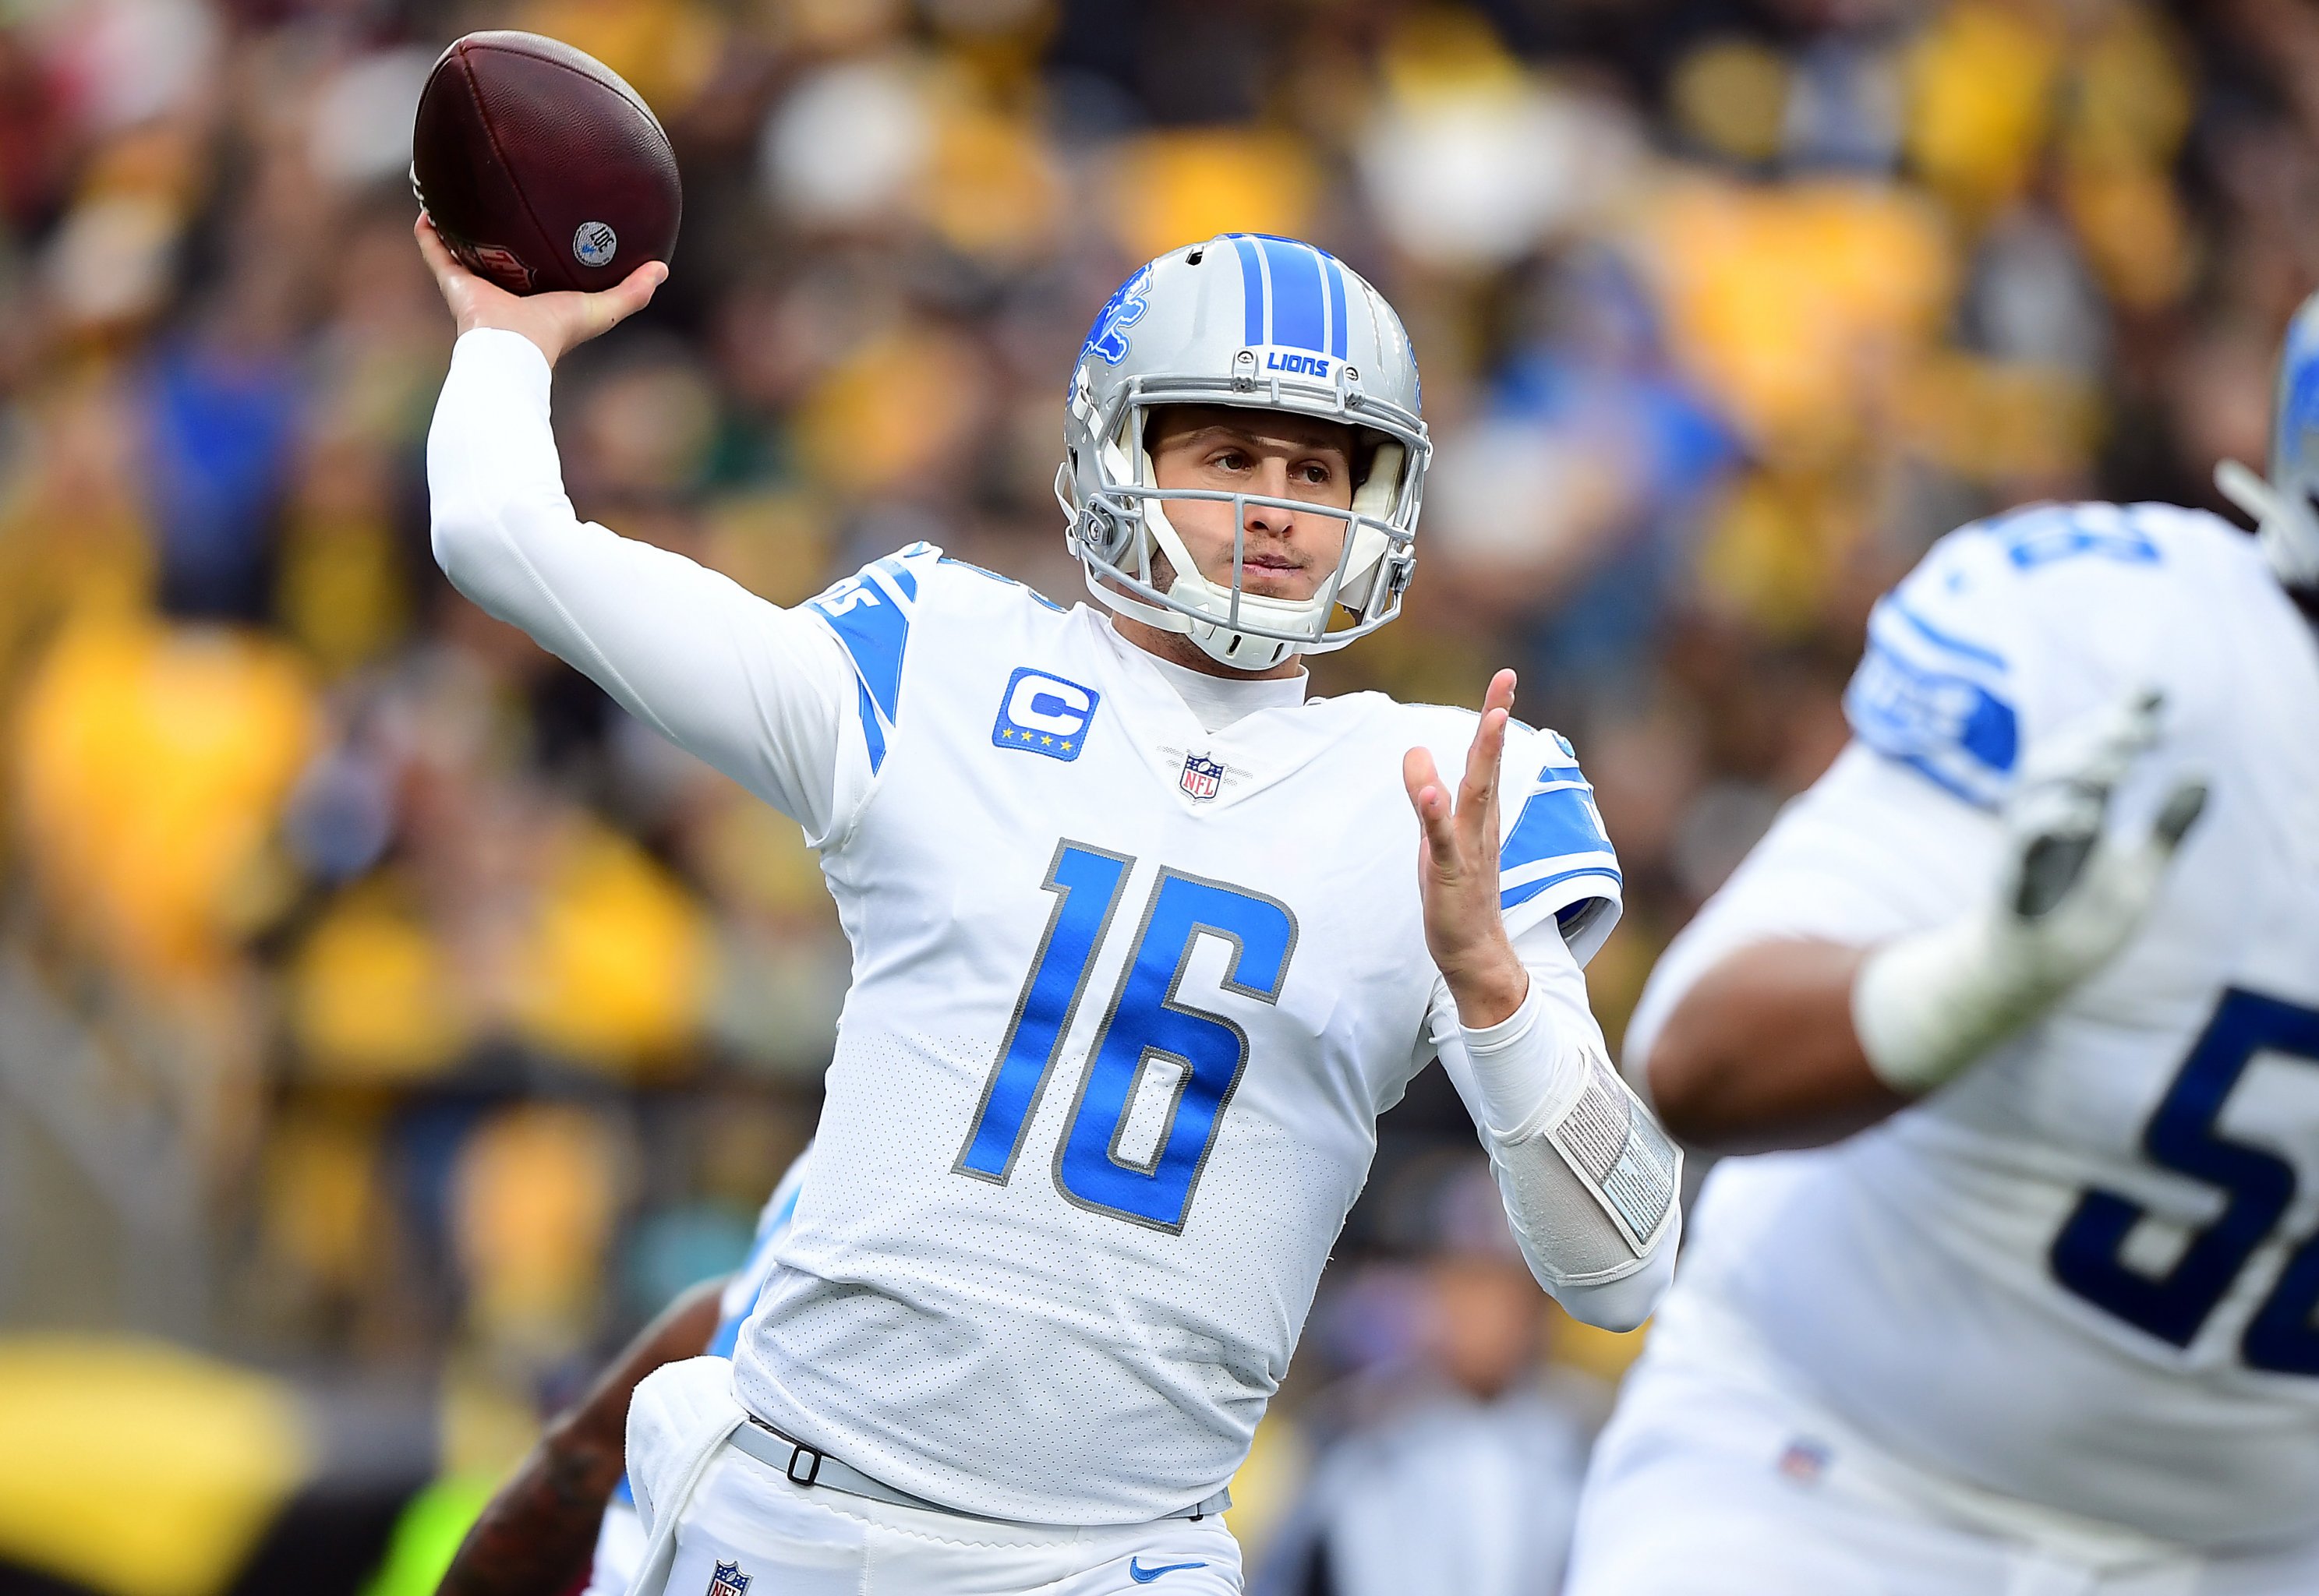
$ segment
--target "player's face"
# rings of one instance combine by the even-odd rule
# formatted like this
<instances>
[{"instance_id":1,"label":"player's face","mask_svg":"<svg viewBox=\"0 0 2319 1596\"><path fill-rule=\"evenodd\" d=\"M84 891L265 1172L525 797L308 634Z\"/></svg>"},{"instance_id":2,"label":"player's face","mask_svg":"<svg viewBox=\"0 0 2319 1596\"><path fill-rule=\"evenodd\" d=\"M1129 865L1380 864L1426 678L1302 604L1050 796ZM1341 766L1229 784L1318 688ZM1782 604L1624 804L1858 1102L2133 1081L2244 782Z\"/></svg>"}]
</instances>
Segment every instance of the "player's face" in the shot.
<instances>
[{"instance_id":1,"label":"player's face","mask_svg":"<svg viewBox=\"0 0 2319 1596\"><path fill-rule=\"evenodd\" d=\"M1353 501L1355 461L1352 431L1340 424L1277 412L1227 407L1170 407L1159 412L1147 436L1158 487L1248 493L1343 510ZM1296 600L1313 598L1335 570L1349 524L1339 517L1250 503L1245 507L1241 588L1255 596ZM1232 584L1234 534L1232 503L1221 500L1174 500L1166 512L1205 577L1223 587Z\"/></svg>"}]
</instances>

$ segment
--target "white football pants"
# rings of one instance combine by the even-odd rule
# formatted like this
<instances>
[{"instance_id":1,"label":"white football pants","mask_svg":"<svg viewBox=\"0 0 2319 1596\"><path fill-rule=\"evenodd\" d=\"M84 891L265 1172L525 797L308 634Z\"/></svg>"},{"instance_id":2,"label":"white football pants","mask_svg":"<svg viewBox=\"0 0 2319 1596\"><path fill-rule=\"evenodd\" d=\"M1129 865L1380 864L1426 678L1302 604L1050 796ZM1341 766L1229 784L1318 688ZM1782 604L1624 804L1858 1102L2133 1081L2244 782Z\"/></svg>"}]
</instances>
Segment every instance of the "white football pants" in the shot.
<instances>
[{"instance_id":1,"label":"white football pants","mask_svg":"<svg viewBox=\"0 0 2319 1596\"><path fill-rule=\"evenodd\" d=\"M660 1437L715 1434L715 1422L700 1425L701 1414L729 1397L729 1365L706 1357L665 1366L640 1385L631 1411L629 1466L647 1526L658 1530L663 1510L678 1513L667 1577L640 1596L1102 1596L1148 1591L1152 1596L1241 1596L1242 1574L1239 1547L1220 1517L1162 1519L1138 1525L1085 1527L1010 1524L889 1503L791 1482L781 1471L728 1444L718 1443L684 1501L663 1503L657 1498L680 1488L691 1463Z\"/></svg>"},{"instance_id":2,"label":"white football pants","mask_svg":"<svg viewBox=\"0 0 2319 1596\"><path fill-rule=\"evenodd\" d=\"M2292 1596L2319 1592L2319 1544L2260 1555L2214 1556L1938 1479L1868 1443L1835 1414L1784 1386L1738 1327L1685 1320L1654 1343L1629 1377L1616 1413L1597 1444L1582 1496L1565 1596Z\"/></svg>"}]
</instances>

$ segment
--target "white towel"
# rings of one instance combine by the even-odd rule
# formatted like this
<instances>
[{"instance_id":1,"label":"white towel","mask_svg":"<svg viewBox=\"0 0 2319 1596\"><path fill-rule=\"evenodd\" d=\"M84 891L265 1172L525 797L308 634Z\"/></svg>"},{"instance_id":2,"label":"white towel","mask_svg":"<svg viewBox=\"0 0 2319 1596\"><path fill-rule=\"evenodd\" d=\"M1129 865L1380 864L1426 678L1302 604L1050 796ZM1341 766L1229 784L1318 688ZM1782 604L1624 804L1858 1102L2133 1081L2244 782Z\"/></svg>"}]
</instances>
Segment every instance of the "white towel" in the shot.
<instances>
[{"instance_id":1,"label":"white towel","mask_svg":"<svg viewBox=\"0 0 2319 1596\"><path fill-rule=\"evenodd\" d=\"M721 1357L703 1356L667 1365L653 1372L638 1386L629 1408L627 1433L627 1462L629 1479L647 1537L646 1551L627 1596L661 1596L673 1559L677 1528L692 1492L724 1443L747 1417L733 1389L731 1362Z\"/></svg>"}]
</instances>

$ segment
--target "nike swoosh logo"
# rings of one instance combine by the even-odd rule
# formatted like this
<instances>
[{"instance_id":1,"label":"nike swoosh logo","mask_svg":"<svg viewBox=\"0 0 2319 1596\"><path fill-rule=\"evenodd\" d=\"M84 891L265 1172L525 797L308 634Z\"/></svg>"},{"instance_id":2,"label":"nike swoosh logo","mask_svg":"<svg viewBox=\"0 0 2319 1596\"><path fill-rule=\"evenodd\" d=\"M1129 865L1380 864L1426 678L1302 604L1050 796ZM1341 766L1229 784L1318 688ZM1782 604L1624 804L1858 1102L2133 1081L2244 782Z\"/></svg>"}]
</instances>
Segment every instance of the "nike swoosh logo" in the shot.
<instances>
[{"instance_id":1,"label":"nike swoosh logo","mask_svg":"<svg viewBox=\"0 0 2319 1596\"><path fill-rule=\"evenodd\" d=\"M1203 1561L1186 1562L1147 1568L1141 1565L1139 1559L1132 1555L1128 1572L1134 1582L1147 1584L1168 1572L1207 1566Z\"/></svg>"}]
</instances>

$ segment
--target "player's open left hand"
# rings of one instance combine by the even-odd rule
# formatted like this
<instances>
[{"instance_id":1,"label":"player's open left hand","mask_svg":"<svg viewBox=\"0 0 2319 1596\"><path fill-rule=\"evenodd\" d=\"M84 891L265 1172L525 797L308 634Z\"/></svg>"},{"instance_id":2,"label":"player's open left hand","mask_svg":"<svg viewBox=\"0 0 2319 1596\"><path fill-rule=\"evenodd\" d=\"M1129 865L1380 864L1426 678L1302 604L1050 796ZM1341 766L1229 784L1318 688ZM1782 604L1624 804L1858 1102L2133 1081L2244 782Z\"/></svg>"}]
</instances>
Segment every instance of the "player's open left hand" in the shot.
<instances>
[{"instance_id":1,"label":"player's open left hand","mask_svg":"<svg viewBox=\"0 0 2319 1596\"><path fill-rule=\"evenodd\" d=\"M1527 995L1528 975L1513 951L1501 914L1498 861L1500 850L1499 779L1517 678L1508 670L1495 673L1485 694L1482 715L1453 798L1427 749L1412 747L1404 756L1403 780L1422 829L1419 870L1428 949L1449 986L1463 1023L1477 1029L1511 1016Z\"/></svg>"},{"instance_id":2,"label":"player's open left hand","mask_svg":"<svg viewBox=\"0 0 2319 1596\"><path fill-rule=\"evenodd\" d=\"M645 306L669 271L664 264L655 261L642 264L617 286L596 293L558 291L523 296L513 294L466 270L453 256L423 212L413 226L420 248L461 334L480 327L519 332L537 346L552 366L568 349L601 334Z\"/></svg>"}]
</instances>

